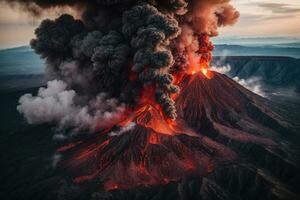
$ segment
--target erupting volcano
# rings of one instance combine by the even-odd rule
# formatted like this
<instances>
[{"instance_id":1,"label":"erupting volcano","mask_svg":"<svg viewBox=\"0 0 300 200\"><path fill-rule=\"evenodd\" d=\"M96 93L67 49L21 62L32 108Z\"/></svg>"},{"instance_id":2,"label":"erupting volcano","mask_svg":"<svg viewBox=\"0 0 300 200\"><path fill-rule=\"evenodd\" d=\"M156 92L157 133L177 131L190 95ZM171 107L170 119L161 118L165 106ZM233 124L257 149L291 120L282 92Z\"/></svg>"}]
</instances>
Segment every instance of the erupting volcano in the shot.
<instances>
[{"instance_id":1,"label":"erupting volcano","mask_svg":"<svg viewBox=\"0 0 300 200\"><path fill-rule=\"evenodd\" d=\"M237 21L239 14L230 4L230 0L147 0L137 1L133 0L119 1L115 0L89 1L74 0L70 1L14 1L38 15L43 9L70 6L81 14L80 19L75 19L67 13L54 20L44 20L35 32L36 38L31 41L32 48L46 60L48 76L58 81L49 82L47 88L41 88L36 97L28 94L21 98L18 110L25 115L29 123L38 123L53 122L58 124L60 131L64 130L64 137L69 137L68 132L76 134L86 130L95 134L87 139L81 139L58 149L57 153L64 154L64 160L60 164L74 172L74 183L81 183L91 180L100 180L106 190L125 189L171 183L190 176L205 176L220 166L236 161L238 154L230 145L233 140L243 143L253 143L263 146L276 145L271 136L282 129L279 116L267 109L265 100L244 88L226 76L209 70L213 47L209 37L218 36L217 27L232 25Z\"/></svg>"},{"instance_id":2,"label":"erupting volcano","mask_svg":"<svg viewBox=\"0 0 300 200\"><path fill-rule=\"evenodd\" d=\"M174 98L178 116L176 120L168 120L162 115L162 111L157 105L148 103L135 110L130 112L116 125L99 133L94 140L77 143L69 148L63 147L57 151L67 153L68 158L65 162L66 165L79 171L83 174L73 180L78 183L89 180L98 179L103 181L105 189L109 190L116 189L128 189L141 186L164 184L190 176L203 176L211 172L219 166L233 162L237 159L237 153L227 145L219 142L222 137L228 140L238 141L242 143L253 143L265 146L271 146L275 144L271 138L272 133L277 132L276 128L281 127L276 120L276 115L265 109L264 100L258 96L239 85L234 81L224 75L211 71L211 79L200 72L190 75L184 75L180 83L181 92Z\"/></svg>"}]
</instances>

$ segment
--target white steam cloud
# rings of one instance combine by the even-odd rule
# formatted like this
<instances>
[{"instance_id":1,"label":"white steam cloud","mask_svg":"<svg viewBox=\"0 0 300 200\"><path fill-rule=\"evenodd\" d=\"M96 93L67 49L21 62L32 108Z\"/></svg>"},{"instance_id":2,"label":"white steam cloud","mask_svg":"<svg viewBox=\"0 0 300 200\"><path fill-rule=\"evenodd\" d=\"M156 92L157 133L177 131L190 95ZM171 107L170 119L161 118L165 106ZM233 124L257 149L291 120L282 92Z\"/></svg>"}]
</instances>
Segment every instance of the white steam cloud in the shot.
<instances>
[{"instance_id":1,"label":"white steam cloud","mask_svg":"<svg viewBox=\"0 0 300 200\"><path fill-rule=\"evenodd\" d=\"M119 131L113 131L108 134L110 136L119 136L128 131L132 130L136 125L136 123L132 122L127 125L123 127L121 127Z\"/></svg>"},{"instance_id":2,"label":"white steam cloud","mask_svg":"<svg viewBox=\"0 0 300 200\"><path fill-rule=\"evenodd\" d=\"M51 165L52 165L53 168L55 168L60 161L62 157L62 155L60 154L54 154L51 159L52 161Z\"/></svg>"},{"instance_id":3,"label":"white steam cloud","mask_svg":"<svg viewBox=\"0 0 300 200\"><path fill-rule=\"evenodd\" d=\"M263 92L261 83L261 79L258 77L251 77L247 79L242 79L237 76L236 76L231 79L235 80L238 83L246 88L251 91L263 97L266 97L266 94ZM231 67L228 63L227 65L221 66L213 66L209 69L212 71L214 71L222 74L226 74L228 75L231 69Z\"/></svg>"},{"instance_id":4,"label":"white steam cloud","mask_svg":"<svg viewBox=\"0 0 300 200\"><path fill-rule=\"evenodd\" d=\"M236 76L237 77L233 77L233 81L234 80L241 85L253 92L263 97L266 97L265 93L262 90L262 88L260 78L256 77L254 77L247 79L240 79L240 78Z\"/></svg>"},{"instance_id":5,"label":"white steam cloud","mask_svg":"<svg viewBox=\"0 0 300 200\"><path fill-rule=\"evenodd\" d=\"M93 131L100 127L105 127L112 123L112 121L121 117L125 108L124 105L118 103L117 99L109 99L104 93L100 94L90 101L83 105L79 105L75 102L84 98L78 95L74 90L67 90L67 84L62 81L54 80L48 82L46 88L43 87L39 89L37 96L32 96L32 94L24 94L19 100L19 104L16 109L23 115L29 124L56 123L59 125L59 129L63 130L69 128L75 131L86 129Z\"/></svg>"},{"instance_id":6,"label":"white steam cloud","mask_svg":"<svg viewBox=\"0 0 300 200\"><path fill-rule=\"evenodd\" d=\"M220 67L214 66L213 66L209 69L212 71L214 71L222 74L226 74L231 70L231 66L228 64Z\"/></svg>"}]
</instances>

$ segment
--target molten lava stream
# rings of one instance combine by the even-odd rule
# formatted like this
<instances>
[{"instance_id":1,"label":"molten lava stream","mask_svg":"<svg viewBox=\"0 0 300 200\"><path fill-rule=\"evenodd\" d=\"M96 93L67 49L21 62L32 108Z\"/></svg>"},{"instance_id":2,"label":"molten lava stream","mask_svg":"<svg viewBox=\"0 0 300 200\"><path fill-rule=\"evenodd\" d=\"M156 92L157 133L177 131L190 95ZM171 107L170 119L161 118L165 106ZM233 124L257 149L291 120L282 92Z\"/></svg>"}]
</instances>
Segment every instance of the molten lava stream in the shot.
<instances>
[{"instance_id":1,"label":"molten lava stream","mask_svg":"<svg viewBox=\"0 0 300 200\"><path fill-rule=\"evenodd\" d=\"M182 119L178 118L179 119L173 120L169 119L164 116L162 110L158 104L153 103L149 103L139 107L139 108L132 112L132 114L128 116L128 118L118 124L120 126L126 126L132 122L136 124L152 130L157 133L161 134L170 135L170 136L184 133L185 134L193 136L197 136L197 134L189 128L187 126ZM156 138L151 138L151 140L155 143Z\"/></svg>"}]
</instances>

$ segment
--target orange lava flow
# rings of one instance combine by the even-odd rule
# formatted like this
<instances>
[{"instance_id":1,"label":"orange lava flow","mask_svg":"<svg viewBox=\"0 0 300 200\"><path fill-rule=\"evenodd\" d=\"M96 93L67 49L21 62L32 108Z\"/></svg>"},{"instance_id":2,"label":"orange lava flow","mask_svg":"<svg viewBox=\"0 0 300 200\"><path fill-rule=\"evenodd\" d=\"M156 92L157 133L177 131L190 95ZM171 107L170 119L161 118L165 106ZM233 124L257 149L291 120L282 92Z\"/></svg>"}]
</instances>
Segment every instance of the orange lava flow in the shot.
<instances>
[{"instance_id":1,"label":"orange lava flow","mask_svg":"<svg viewBox=\"0 0 300 200\"><path fill-rule=\"evenodd\" d=\"M135 121L137 125L138 124L151 129L156 132L161 134L172 135L176 135L182 133L184 133L190 135L195 135L195 134L192 130L187 128L183 121L179 119L175 120L171 120L167 119L164 117L160 108L154 105L149 104L142 107L134 113L134 117L133 121Z\"/></svg>"},{"instance_id":2,"label":"orange lava flow","mask_svg":"<svg viewBox=\"0 0 300 200\"><path fill-rule=\"evenodd\" d=\"M75 143L61 148L58 152L65 152L72 157L68 161L68 165L78 172L79 176L74 177L73 181L77 184L81 184L88 181L98 179L103 182L103 188L107 190L128 189L142 186L146 187L151 185L166 184L173 181L177 181L186 176L197 175L201 176L210 172L214 169L214 162L210 158L209 151L204 150L209 146L214 145L209 143L203 144L203 140L191 129L188 126L183 119L179 117L175 120L171 120L165 117L160 106L152 99L155 88L151 86L147 86L141 96L139 105L133 109L128 107L122 117L111 121L119 121L111 127L103 129L94 141L89 141L86 143ZM126 131L119 135L109 135L116 128L124 129L133 123L135 124L133 129ZM222 150L218 154L222 154Z\"/></svg>"},{"instance_id":3,"label":"orange lava flow","mask_svg":"<svg viewBox=\"0 0 300 200\"><path fill-rule=\"evenodd\" d=\"M161 106L155 100L156 85L150 84L144 87L135 107L127 107L122 114L115 117L105 124L99 122L96 127L100 132L95 141L73 143L58 149L58 152L72 152L69 164L80 171L87 168L82 174L74 179L74 183L80 183L99 178L103 183L104 190L127 189L142 186L161 184L165 184L170 182L179 180L183 177L191 174L196 175L202 175L211 172L214 168L214 161L211 160L212 154L206 149L209 147L214 149L214 157L216 154L216 147L214 143L207 140L205 141L186 124L185 119L179 117L174 120L167 117L164 113ZM214 73L209 70L209 64L212 58L212 54L213 46L206 34L198 35L199 49L195 52L188 53L188 68L184 71L172 74L174 77L173 84L179 85L187 74L190 75L197 74L191 78L211 79ZM130 81L137 81L138 77L136 73L130 71L129 78ZM171 98L175 101L180 93L171 94ZM222 158L224 153L222 149L218 153ZM127 128L132 125L134 128Z\"/></svg>"},{"instance_id":4,"label":"orange lava flow","mask_svg":"<svg viewBox=\"0 0 300 200\"><path fill-rule=\"evenodd\" d=\"M189 66L187 70L187 74L191 74L192 75L197 73L200 72L204 75L209 79L213 78L212 77L212 73L209 70L209 65L206 61L201 59L201 58L202 57L195 53L190 53L188 56L189 62Z\"/></svg>"},{"instance_id":5,"label":"orange lava flow","mask_svg":"<svg viewBox=\"0 0 300 200\"><path fill-rule=\"evenodd\" d=\"M162 109L160 105L155 102L151 97L152 97L151 93L155 91L150 87L145 90L140 100L140 105L129 113L129 112L124 120L118 122L117 126L124 127L128 125L133 122L138 125L140 125L144 127L149 128L156 132L160 134L171 135L176 135L182 133L189 135L197 135L193 131L186 126L182 119L178 119L174 120L167 118L164 114ZM153 143L156 143L154 138L152 138Z\"/></svg>"}]
</instances>

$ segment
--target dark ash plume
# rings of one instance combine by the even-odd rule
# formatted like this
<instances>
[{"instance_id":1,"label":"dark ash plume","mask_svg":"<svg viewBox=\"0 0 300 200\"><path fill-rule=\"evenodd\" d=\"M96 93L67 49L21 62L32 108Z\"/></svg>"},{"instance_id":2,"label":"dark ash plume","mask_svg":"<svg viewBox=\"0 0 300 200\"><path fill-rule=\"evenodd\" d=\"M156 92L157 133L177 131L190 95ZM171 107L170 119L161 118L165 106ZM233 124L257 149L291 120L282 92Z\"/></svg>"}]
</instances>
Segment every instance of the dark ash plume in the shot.
<instances>
[{"instance_id":1,"label":"dark ash plume","mask_svg":"<svg viewBox=\"0 0 300 200\"><path fill-rule=\"evenodd\" d=\"M43 58L58 59L65 59L71 56L71 50L70 42L73 37L78 34L84 31L83 23L79 20L75 20L72 16L65 14L53 21L48 19L43 21L42 22L39 27L35 30L35 34L37 38L32 40L30 44L37 54L40 54Z\"/></svg>"},{"instance_id":2,"label":"dark ash plume","mask_svg":"<svg viewBox=\"0 0 300 200\"><path fill-rule=\"evenodd\" d=\"M156 92L156 99L161 105L167 116L173 119L177 118L174 103L169 96L170 93L174 93L178 91L178 88L172 84L173 78L169 71L174 62L172 54L167 45L170 43L170 40L178 36L180 30L176 20L160 12L154 7L148 4L144 4L142 5L136 6L123 14L123 24L122 31L124 35L131 39L131 46L135 49L134 60L134 65L132 70L138 73L139 80L143 83L146 84L150 83L155 85L158 92Z\"/></svg>"},{"instance_id":3,"label":"dark ash plume","mask_svg":"<svg viewBox=\"0 0 300 200\"><path fill-rule=\"evenodd\" d=\"M191 52L200 54L201 41L199 39L201 35L216 36L218 27L234 24L239 16L238 12L229 4L231 0L96 0L87 1L83 0L14 0L10 1L1 0L13 5L17 5L36 15L46 9L69 6L81 14L80 20L65 14L54 20L45 19L35 31L36 38L31 41L32 48L46 60L48 76L54 79L58 79L64 81L69 89L74 90L79 96L84 96L88 99L94 99L99 93L105 93L110 97L115 98L133 108L140 103L139 99L145 89L151 86L151 98L159 104L168 118L176 119L176 112L172 94L178 92L179 88L174 83L174 76L183 71L187 65L187 55Z\"/></svg>"}]
</instances>

